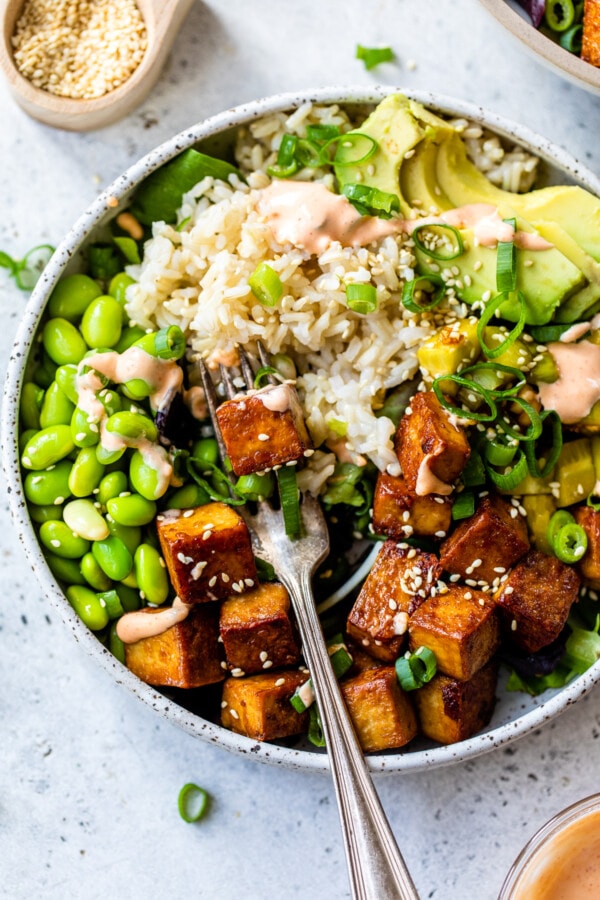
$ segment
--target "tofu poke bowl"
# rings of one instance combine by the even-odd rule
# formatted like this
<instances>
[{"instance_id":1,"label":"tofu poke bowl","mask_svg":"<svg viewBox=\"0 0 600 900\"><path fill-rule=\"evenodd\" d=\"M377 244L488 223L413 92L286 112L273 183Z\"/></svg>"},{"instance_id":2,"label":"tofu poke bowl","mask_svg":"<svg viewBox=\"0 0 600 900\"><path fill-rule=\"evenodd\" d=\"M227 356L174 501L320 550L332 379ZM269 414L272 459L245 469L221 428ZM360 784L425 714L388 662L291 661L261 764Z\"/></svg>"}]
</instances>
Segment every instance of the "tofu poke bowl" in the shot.
<instances>
[{"instance_id":1,"label":"tofu poke bowl","mask_svg":"<svg viewBox=\"0 0 600 900\"><path fill-rule=\"evenodd\" d=\"M373 90L328 89L269 98L226 112L189 129L146 156L104 191L59 246L38 281L21 324L6 379L3 408L3 462L15 524L36 574L73 634L119 683L186 731L262 761L311 770L328 769L319 715L288 594L272 567L257 555L247 512L262 501L280 505L289 541L296 540L302 496L318 496L328 524L331 551L314 575L314 591L332 663L351 719L373 772L415 770L473 757L533 730L587 693L600 675L600 182L565 153L521 127L448 98L381 87Z\"/></svg>"}]
</instances>

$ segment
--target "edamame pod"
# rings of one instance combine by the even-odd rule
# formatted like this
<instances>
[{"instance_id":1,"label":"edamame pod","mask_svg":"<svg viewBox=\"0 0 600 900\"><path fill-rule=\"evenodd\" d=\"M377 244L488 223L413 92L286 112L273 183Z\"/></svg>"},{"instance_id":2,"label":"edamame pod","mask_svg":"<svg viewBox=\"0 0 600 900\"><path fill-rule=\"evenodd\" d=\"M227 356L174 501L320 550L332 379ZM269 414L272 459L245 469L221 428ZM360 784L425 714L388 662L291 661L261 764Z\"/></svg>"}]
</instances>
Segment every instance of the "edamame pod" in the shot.
<instances>
[{"instance_id":1,"label":"edamame pod","mask_svg":"<svg viewBox=\"0 0 600 900\"><path fill-rule=\"evenodd\" d=\"M63 391L55 379L45 392L39 418L41 428L45 428L52 425L61 424L70 425L75 406Z\"/></svg>"},{"instance_id":2,"label":"edamame pod","mask_svg":"<svg viewBox=\"0 0 600 900\"><path fill-rule=\"evenodd\" d=\"M75 323L83 314L91 301L103 293L97 282L87 275L76 273L62 278L54 289L48 302L48 311L51 316L64 318Z\"/></svg>"},{"instance_id":3,"label":"edamame pod","mask_svg":"<svg viewBox=\"0 0 600 900\"><path fill-rule=\"evenodd\" d=\"M80 566L78 560L58 556L51 552L46 552L44 556L53 575L57 580L69 585L84 585L86 582L80 570Z\"/></svg>"},{"instance_id":4,"label":"edamame pod","mask_svg":"<svg viewBox=\"0 0 600 900\"><path fill-rule=\"evenodd\" d=\"M25 469L42 470L57 463L72 452L75 446L69 425L61 424L48 427L37 432L27 443L20 458Z\"/></svg>"},{"instance_id":5,"label":"edamame pod","mask_svg":"<svg viewBox=\"0 0 600 900\"><path fill-rule=\"evenodd\" d=\"M108 537L110 533L108 524L90 499L77 499L71 501L64 506L63 515L64 521L74 533L89 541L99 541Z\"/></svg>"},{"instance_id":6,"label":"edamame pod","mask_svg":"<svg viewBox=\"0 0 600 900\"><path fill-rule=\"evenodd\" d=\"M107 511L113 520L121 525L134 526L141 526L147 524L153 520L156 514L156 503L145 498L138 494L133 493L128 496L121 496L110 499L107 503Z\"/></svg>"},{"instance_id":7,"label":"edamame pod","mask_svg":"<svg viewBox=\"0 0 600 900\"><path fill-rule=\"evenodd\" d=\"M40 540L44 547L58 556L70 559L80 559L90 548L91 543L73 532L64 521L48 520L40 526L39 534Z\"/></svg>"},{"instance_id":8,"label":"edamame pod","mask_svg":"<svg viewBox=\"0 0 600 900\"><path fill-rule=\"evenodd\" d=\"M141 596L149 603L160 605L167 599L169 591L169 583L165 565L159 552L153 546L143 542L136 551L134 558L134 569Z\"/></svg>"},{"instance_id":9,"label":"edamame pod","mask_svg":"<svg viewBox=\"0 0 600 900\"><path fill-rule=\"evenodd\" d=\"M71 469L69 476L69 487L71 494L79 498L89 497L100 484L105 472L105 466L98 461L95 447L84 447L79 450Z\"/></svg>"},{"instance_id":10,"label":"edamame pod","mask_svg":"<svg viewBox=\"0 0 600 900\"><path fill-rule=\"evenodd\" d=\"M76 327L65 318L57 317L48 320L43 328L42 335L43 346L51 360L58 366L70 363L77 364L83 359L88 348L83 337Z\"/></svg>"},{"instance_id":11,"label":"edamame pod","mask_svg":"<svg viewBox=\"0 0 600 900\"><path fill-rule=\"evenodd\" d=\"M114 471L104 475L99 483L97 497L98 501L102 506L106 506L108 500L118 496L123 493L128 491L129 486L127 476L124 471Z\"/></svg>"},{"instance_id":12,"label":"edamame pod","mask_svg":"<svg viewBox=\"0 0 600 900\"><path fill-rule=\"evenodd\" d=\"M28 382L23 385L21 393L20 404L20 419L22 427L26 429L40 429L40 412L44 397L44 389L34 382Z\"/></svg>"},{"instance_id":13,"label":"edamame pod","mask_svg":"<svg viewBox=\"0 0 600 900\"><path fill-rule=\"evenodd\" d=\"M110 535L107 538L94 542L92 546L92 552L99 565L108 577L115 581L120 581L125 578L131 572L133 565L133 559L131 554L124 543L117 537Z\"/></svg>"},{"instance_id":14,"label":"edamame pod","mask_svg":"<svg viewBox=\"0 0 600 900\"><path fill-rule=\"evenodd\" d=\"M47 470L28 472L24 480L24 490L27 500L31 503L42 507L47 506L53 506L58 510L62 503L72 495L69 485L69 479L72 466L70 460L62 460ZM60 511L58 518L63 517Z\"/></svg>"},{"instance_id":15,"label":"edamame pod","mask_svg":"<svg viewBox=\"0 0 600 900\"><path fill-rule=\"evenodd\" d=\"M116 299L109 295L101 295L93 300L86 309L83 315L80 327L81 333L89 348L103 347L112 348L117 344L120 338L122 329L122 307Z\"/></svg>"},{"instance_id":16,"label":"edamame pod","mask_svg":"<svg viewBox=\"0 0 600 900\"><path fill-rule=\"evenodd\" d=\"M109 619L104 603L98 595L88 587L81 585L72 585L66 589L66 595L69 602L77 614L87 627L94 631L100 631L108 625Z\"/></svg>"},{"instance_id":17,"label":"edamame pod","mask_svg":"<svg viewBox=\"0 0 600 900\"><path fill-rule=\"evenodd\" d=\"M101 568L91 551L83 556L80 563L80 567L81 573L89 586L97 591L108 591L111 587L112 581Z\"/></svg>"}]
</instances>

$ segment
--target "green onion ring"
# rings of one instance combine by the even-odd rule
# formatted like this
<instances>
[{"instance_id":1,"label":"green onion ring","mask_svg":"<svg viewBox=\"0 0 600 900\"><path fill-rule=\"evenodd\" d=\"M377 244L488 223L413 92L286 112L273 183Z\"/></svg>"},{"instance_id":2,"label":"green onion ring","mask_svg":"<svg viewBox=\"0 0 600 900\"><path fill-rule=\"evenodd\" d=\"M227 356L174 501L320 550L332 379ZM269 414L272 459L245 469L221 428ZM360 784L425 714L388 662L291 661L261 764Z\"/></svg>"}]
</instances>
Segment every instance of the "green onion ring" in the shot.
<instances>
[{"instance_id":1,"label":"green onion ring","mask_svg":"<svg viewBox=\"0 0 600 900\"><path fill-rule=\"evenodd\" d=\"M377 310L377 294L376 287L369 283L351 283L346 286L346 296L348 308L354 312L364 315Z\"/></svg>"},{"instance_id":2,"label":"green onion ring","mask_svg":"<svg viewBox=\"0 0 600 900\"><path fill-rule=\"evenodd\" d=\"M522 371L517 368L498 363L488 361L486 362L479 362L460 371L461 376L476 374L479 371L489 371L493 373L501 372L518 379L516 384L508 388L484 388L495 398L500 399L512 397L527 384L526 378Z\"/></svg>"},{"instance_id":3,"label":"green onion ring","mask_svg":"<svg viewBox=\"0 0 600 900\"><path fill-rule=\"evenodd\" d=\"M437 377L432 384L432 388L439 402L448 412L460 418L481 422L492 422L496 419L498 412L497 407L491 394L475 382L464 378L460 375L452 374L454 375L442 375ZM442 384L449 381L465 388L472 392L481 396L489 407L489 413L482 413L461 408L454 405L447 400L443 393Z\"/></svg>"},{"instance_id":4,"label":"green onion ring","mask_svg":"<svg viewBox=\"0 0 600 900\"><path fill-rule=\"evenodd\" d=\"M417 314L430 311L436 307L444 298L446 291L446 286L444 281L439 275L432 274L418 276L410 281L404 283L401 298L402 302L406 309ZM422 305L415 301L414 295L421 283L433 285L434 289L430 303Z\"/></svg>"},{"instance_id":5,"label":"green onion ring","mask_svg":"<svg viewBox=\"0 0 600 900\"><path fill-rule=\"evenodd\" d=\"M545 410L540 413L540 419L543 424L548 419L550 420L552 435L552 441L550 451L544 466L540 469L535 451L535 447L536 441L526 441L524 447L530 474L535 478L545 478L552 472L559 458L562 448L562 423L558 414L553 410Z\"/></svg>"},{"instance_id":6,"label":"green onion ring","mask_svg":"<svg viewBox=\"0 0 600 900\"><path fill-rule=\"evenodd\" d=\"M413 652L398 658L395 663L396 674L401 687L406 691L416 690L432 679L437 670L437 663L435 655L430 649L424 646L420 646Z\"/></svg>"},{"instance_id":7,"label":"green onion ring","mask_svg":"<svg viewBox=\"0 0 600 900\"><path fill-rule=\"evenodd\" d=\"M457 258L464 253L464 245L461 234L454 226L444 223L425 223L416 227L412 230L411 236L417 248L427 256L439 261L449 261ZM433 228L441 229L449 231L453 234L456 244L456 251L450 254L442 254L425 246L419 237L419 233L424 230Z\"/></svg>"},{"instance_id":8,"label":"green onion ring","mask_svg":"<svg viewBox=\"0 0 600 900\"><path fill-rule=\"evenodd\" d=\"M491 465L486 465L486 469L488 476L495 486L503 490L511 490L519 484L524 479L527 474L527 460L522 449L518 448L515 461L508 471L499 472Z\"/></svg>"},{"instance_id":9,"label":"green onion ring","mask_svg":"<svg viewBox=\"0 0 600 900\"><path fill-rule=\"evenodd\" d=\"M556 534L552 545L555 555L560 561L568 564L572 564L580 561L587 549L588 543L587 535L583 527L575 523L568 523L561 528Z\"/></svg>"},{"instance_id":10,"label":"green onion ring","mask_svg":"<svg viewBox=\"0 0 600 900\"><path fill-rule=\"evenodd\" d=\"M299 499L295 467L283 465L277 472L277 477L282 511L286 535L292 539L299 538L301 531L301 521Z\"/></svg>"},{"instance_id":11,"label":"green onion ring","mask_svg":"<svg viewBox=\"0 0 600 900\"><path fill-rule=\"evenodd\" d=\"M498 308L506 297L504 292L493 297L487 302L479 320L477 327L477 333L478 339L485 356L490 359L494 359L500 356L509 349L521 334L524 328L526 315L526 304L524 294L518 290L517 295L520 305L520 312L518 321L514 327L507 335L505 339L495 347L490 347L485 343L484 336L484 329L495 315Z\"/></svg>"},{"instance_id":12,"label":"green onion ring","mask_svg":"<svg viewBox=\"0 0 600 900\"><path fill-rule=\"evenodd\" d=\"M513 444L511 445L498 439L488 440L483 446L484 458L491 466L506 466L510 465L517 451L517 446Z\"/></svg>"},{"instance_id":13,"label":"green onion ring","mask_svg":"<svg viewBox=\"0 0 600 900\"><path fill-rule=\"evenodd\" d=\"M348 166L362 164L372 157L377 150L379 146L377 141L369 135L361 132L350 132L334 137L333 137L322 146L322 154L328 151L332 145L337 144L333 162L336 167ZM362 156L348 159L342 158L345 152L362 141L367 141L368 147Z\"/></svg>"},{"instance_id":14,"label":"green onion ring","mask_svg":"<svg viewBox=\"0 0 600 900\"><path fill-rule=\"evenodd\" d=\"M187 783L181 789L178 796L178 810L181 817L186 823L194 823L203 818L208 810L210 802L209 796L206 790L199 786L193 783ZM196 808L192 812L192 807Z\"/></svg>"},{"instance_id":15,"label":"green onion ring","mask_svg":"<svg viewBox=\"0 0 600 900\"><path fill-rule=\"evenodd\" d=\"M530 423L524 433L519 431L508 422L506 422L504 416L499 416L496 424L504 433L521 442L536 441L542 433L543 428L541 415L534 407L521 397L515 396L510 398L511 402L516 405L521 407L522 411L529 417Z\"/></svg>"},{"instance_id":16,"label":"green onion ring","mask_svg":"<svg viewBox=\"0 0 600 900\"><path fill-rule=\"evenodd\" d=\"M516 267L517 263L516 250L514 239L507 241L499 241L497 245L496 280L497 290L503 293L509 293L515 291L517 278L517 271ZM506 224L512 225L513 235L516 231L516 218L508 218L503 220Z\"/></svg>"},{"instance_id":17,"label":"green onion ring","mask_svg":"<svg viewBox=\"0 0 600 900\"><path fill-rule=\"evenodd\" d=\"M546 535L549 544L553 547L556 536L562 527L568 524L575 524L575 519L571 513L564 509L560 509L552 515L548 523Z\"/></svg>"}]
</instances>

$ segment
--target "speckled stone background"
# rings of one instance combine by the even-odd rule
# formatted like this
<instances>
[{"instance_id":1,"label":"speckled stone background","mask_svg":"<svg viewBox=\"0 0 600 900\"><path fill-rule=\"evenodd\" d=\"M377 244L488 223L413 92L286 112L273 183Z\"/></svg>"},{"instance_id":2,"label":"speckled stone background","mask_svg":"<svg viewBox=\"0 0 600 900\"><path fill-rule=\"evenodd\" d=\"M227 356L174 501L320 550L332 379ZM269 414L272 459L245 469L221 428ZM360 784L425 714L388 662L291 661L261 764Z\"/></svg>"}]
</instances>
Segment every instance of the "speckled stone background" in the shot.
<instances>
[{"instance_id":1,"label":"speckled stone background","mask_svg":"<svg viewBox=\"0 0 600 900\"><path fill-rule=\"evenodd\" d=\"M265 767L218 750L174 728L111 682L74 641L44 597L22 553L3 496L0 512L0 723L0 895L12 898L197 898L236 900L347 898L348 888L332 787L327 777ZM20 257L33 244L57 241L98 193L132 161L185 126L229 106L279 91L337 83L371 85L377 81L443 93L480 104L543 133L600 173L599 99L571 86L527 56L473 0L331 0L317 4L197 0L159 82L149 99L123 122L93 133L75 134L43 127L19 111L0 82L0 248ZM444 900L492 900L522 843L548 816L599 787L600 691L596 692L535 734L471 762L437 771L376 779L381 797L422 897ZM0 271L0 372L26 299ZM177 793L187 780L203 784L214 797L210 816L196 826L185 825L177 814ZM368 74L354 57L355 43L392 45L398 60Z\"/></svg>"}]
</instances>

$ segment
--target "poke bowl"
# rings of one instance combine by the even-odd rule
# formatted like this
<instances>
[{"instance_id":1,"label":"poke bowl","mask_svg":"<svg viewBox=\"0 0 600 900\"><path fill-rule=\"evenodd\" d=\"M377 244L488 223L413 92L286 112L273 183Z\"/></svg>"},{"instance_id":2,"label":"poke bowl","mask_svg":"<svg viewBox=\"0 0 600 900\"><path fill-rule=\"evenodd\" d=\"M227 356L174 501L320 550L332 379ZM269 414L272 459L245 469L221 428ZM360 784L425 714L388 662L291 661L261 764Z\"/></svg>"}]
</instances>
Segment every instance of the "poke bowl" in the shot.
<instances>
[{"instance_id":1,"label":"poke bowl","mask_svg":"<svg viewBox=\"0 0 600 900\"><path fill-rule=\"evenodd\" d=\"M227 111L181 132L136 163L103 192L62 241L32 292L11 356L3 396L3 463L16 528L35 574L78 642L128 691L191 734L260 761L300 769L327 771L327 753L307 737L311 700L297 691L308 680L288 603L270 594L277 578L256 560L239 507L283 490L279 472L292 470L296 489L320 495L335 550L316 575L323 629L351 666L340 682L373 772L419 770L474 757L538 728L587 693L600 677L595 559L596 430L593 407L571 419L550 390L561 382L560 352L594 344L600 276L589 225L600 221L600 181L560 149L522 127L451 98L384 87L374 89L328 88L267 98ZM302 425L285 432L278 454L243 472L245 418L234 420L225 467L219 460L196 369L201 358L214 375L225 368L237 376L238 343L258 357L257 340L270 352L269 366L257 365L256 398L284 386L300 403ZM229 562L243 567L218 581L208 554L221 527L243 535ZM257 725L241 715L258 684L273 704ZM128 638L122 624L160 619L169 625ZM442 429L443 453L421 439L421 427ZM255 458L269 437L261 418L252 450ZM380 719L392 737L369 734ZM261 621L240 622L253 605ZM345 236L341 232L335 203L343 205ZM539 611L540 582L550 612ZM406 450L420 443L416 465ZM241 396L236 415L251 405Z\"/></svg>"}]
</instances>

